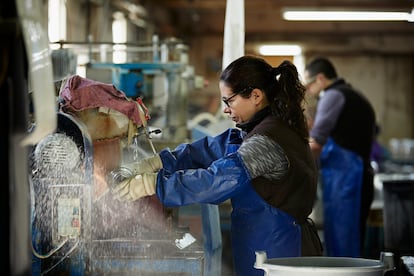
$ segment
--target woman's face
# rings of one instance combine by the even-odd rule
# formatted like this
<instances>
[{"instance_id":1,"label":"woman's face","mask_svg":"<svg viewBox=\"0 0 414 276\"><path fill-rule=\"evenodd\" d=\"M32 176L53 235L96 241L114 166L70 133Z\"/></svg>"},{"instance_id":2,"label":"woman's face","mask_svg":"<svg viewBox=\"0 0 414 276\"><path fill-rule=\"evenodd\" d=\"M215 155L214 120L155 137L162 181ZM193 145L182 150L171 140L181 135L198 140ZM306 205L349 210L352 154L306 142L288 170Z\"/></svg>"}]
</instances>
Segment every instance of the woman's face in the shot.
<instances>
[{"instance_id":1,"label":"woman's face","mask_svg":"<svg viewBox=\"0 0 414 276\"><path fill-rule=\"evenodd\" d=\"M254 89L251 94L249 98L243 98L240 94L236 93L239 91L233 91L230 87L226 86L224 82L220 82L219 86L222 99L224 103L224 108L223 112L227 114L231 120L237 123L243 123L249 121L253 116L256 113L267 105L262 91L258 89Z\"/></svg>"}]
</instances>

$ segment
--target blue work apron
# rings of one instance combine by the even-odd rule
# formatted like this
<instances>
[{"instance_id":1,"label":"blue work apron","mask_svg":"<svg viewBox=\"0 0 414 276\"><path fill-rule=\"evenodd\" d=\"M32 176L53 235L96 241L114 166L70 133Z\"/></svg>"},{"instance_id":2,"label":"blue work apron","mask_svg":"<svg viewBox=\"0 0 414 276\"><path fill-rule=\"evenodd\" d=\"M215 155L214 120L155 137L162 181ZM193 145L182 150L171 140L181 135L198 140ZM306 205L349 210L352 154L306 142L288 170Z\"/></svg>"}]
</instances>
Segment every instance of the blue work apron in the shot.
<instances>
[{"instance_id":1,"label":"blue work apron","mask_svg":"<svg viewBox=\"0 0 414 276\"><path fill-rule=\"evenodd\" d=\"M289 257L296 257L301 256L301 228L294 218L286 213L270 205L266 202L256 193L251 185L248 185L240 195L232 198L232 202L233 210L231 216L231 233L235 275L239 276L244 275L248 276L263 275L265 271L254 268L255 258L255 251L265 251L268 258Z\"/></svg>"},{"instance_id":2,"label":"blue work apron","mask_svg":"<svg viewBox=\"0 0 414 276\"><path fill-rule=\"evenodd\" d=\"M350 257L360 257L360 239L359 235L360 229L360 211L361 193L363 174L363 163L361 158L355 153L341 147L330 138L323 148L320 158L323 195L324 234L325 248L325 255L329 256Z\"/></svg>"}]
</instances>

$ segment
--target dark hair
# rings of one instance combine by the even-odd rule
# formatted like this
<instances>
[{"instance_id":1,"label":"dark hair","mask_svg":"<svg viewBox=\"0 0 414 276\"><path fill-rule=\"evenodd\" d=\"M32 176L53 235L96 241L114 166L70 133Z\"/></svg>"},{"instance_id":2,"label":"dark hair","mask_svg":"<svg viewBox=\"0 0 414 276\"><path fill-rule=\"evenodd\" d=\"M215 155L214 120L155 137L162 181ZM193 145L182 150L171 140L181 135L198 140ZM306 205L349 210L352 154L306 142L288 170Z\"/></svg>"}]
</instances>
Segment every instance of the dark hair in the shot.
<instances>
[{"instance_id":1,"label":"dark hair","mask_svg":"<svg viewBox=\"0 0 414 276\"><path fill-rule=\"evenodd\" d=\"M277 67L273 67L263 59L255 56L244 56L237 59L228 65L220 75L220 80L228 86L235 92L246 98L250 96L252 89L246 88L257 88L263 90L269 102L272 113L293 128L303 139L307 140L309 134L308 131L303 106L305 94L305 88L300 81L296 67L289 61L284 61Z\"/></svg>"},{"instance_id":2,"label":"dark hair","mask_svg":"<svg viewBox=\"0 0 414 276\"><path fill-rule=\"evenodd\" d=\"M307 65L306 64L305 71L308 71L310 77L314 77L315 76L319 73L323 73L327 79L333 79L337 78L337 74L335 68L331 62L327 59L322 57L318 57L314 59Z\"/></svg>"}]
</instances>

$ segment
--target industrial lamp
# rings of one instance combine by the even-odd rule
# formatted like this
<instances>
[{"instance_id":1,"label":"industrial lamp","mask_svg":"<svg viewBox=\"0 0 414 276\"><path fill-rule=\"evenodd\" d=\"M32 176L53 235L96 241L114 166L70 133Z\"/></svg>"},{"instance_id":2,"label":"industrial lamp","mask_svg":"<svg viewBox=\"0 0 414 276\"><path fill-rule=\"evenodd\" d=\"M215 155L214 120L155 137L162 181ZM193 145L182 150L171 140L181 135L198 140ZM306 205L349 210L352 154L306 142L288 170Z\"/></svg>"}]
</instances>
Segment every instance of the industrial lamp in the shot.
<instances>
[{"instance_id":1,"label":"industrial lamp","mask_svg":"<svg viewBox=\"0 0 414 276\"><path fill-rule=\"evenodd\" d=\"M279 44L273 44L275 45L268 44L270 45L263 45L259 46L259 52L261 55L268 56L296 56L301 54L302 53L302 49L299 45Z\"/></svg>"},{"instance_id":2,"label":"industrial lamp","mask_svg":"<svg viewBox=\"0 0 414 276\"><path fill-rule=\"evenodd\" d=\"M389 11L355 11L333 10L327 10L295 9L287 8L282 11L283 19L290 21L403 21L414 22L414 8L411 12Z\"/></svg>"}]
</instances>

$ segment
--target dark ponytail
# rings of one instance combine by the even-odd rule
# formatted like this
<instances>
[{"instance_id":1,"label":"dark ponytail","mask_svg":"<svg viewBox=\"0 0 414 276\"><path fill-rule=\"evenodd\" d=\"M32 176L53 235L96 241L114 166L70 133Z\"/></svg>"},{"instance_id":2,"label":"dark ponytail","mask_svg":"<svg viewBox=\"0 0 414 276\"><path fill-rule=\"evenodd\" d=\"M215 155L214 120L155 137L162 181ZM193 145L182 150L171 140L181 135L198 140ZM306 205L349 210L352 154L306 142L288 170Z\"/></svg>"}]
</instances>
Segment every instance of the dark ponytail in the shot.
<instances>
[{"instance_id":1,"label":"dark ponytail","mask_svg":"<svg viewBox=\"0 0 414 276\"><path fill-rule=\"evenodd\" d=\"M271 104L272 112L295 129L306 141L309 135L303 106L304 102L306 88L305 88L300 80L296 67L289 61L285 60L277 67L272 70L276 75L277 81L277 86L274 100Z\"/></svg>"}]
</instances>

